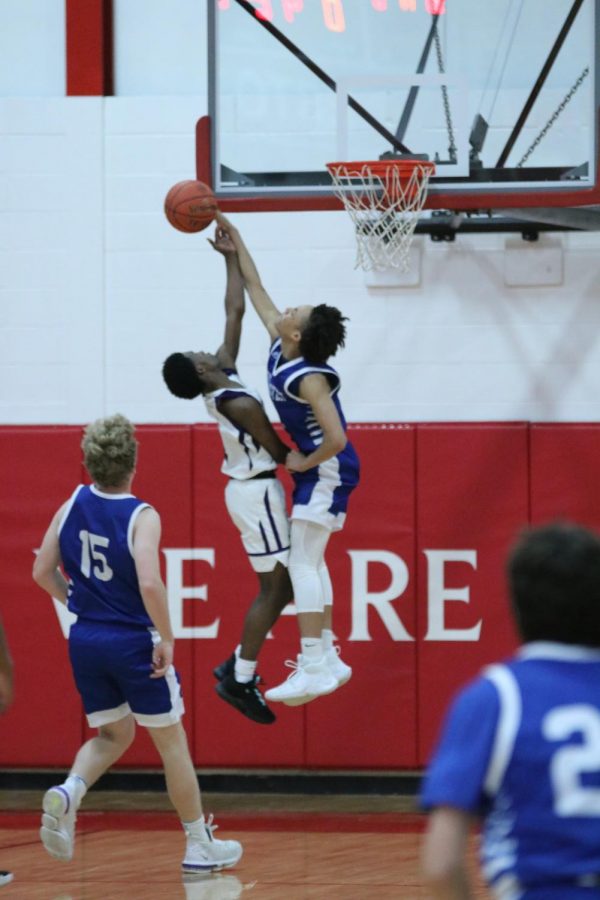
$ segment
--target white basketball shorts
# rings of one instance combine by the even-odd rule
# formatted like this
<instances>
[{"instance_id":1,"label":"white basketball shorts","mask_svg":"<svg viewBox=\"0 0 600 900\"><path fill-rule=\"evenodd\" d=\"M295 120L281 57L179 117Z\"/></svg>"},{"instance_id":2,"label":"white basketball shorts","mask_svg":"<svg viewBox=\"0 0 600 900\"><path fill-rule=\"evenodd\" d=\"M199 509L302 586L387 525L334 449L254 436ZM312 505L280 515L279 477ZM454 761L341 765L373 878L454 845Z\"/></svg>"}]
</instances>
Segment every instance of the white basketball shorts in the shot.
<instances>
[{"instance_id":1,"label":"white basketball shorts","mask_svg":"<svg viewBox=\"0 0 600 900\"><path fill-rule=\"evenodd\" d=\"M257 573L273 571L278 562L287 567L289 555L289 524L286 506L285 491L280 481L276 477L243 480L230 478L225 490L225 503L230 516L240 533L242 541L252 567Z\"/></svg>"}]
</instances>

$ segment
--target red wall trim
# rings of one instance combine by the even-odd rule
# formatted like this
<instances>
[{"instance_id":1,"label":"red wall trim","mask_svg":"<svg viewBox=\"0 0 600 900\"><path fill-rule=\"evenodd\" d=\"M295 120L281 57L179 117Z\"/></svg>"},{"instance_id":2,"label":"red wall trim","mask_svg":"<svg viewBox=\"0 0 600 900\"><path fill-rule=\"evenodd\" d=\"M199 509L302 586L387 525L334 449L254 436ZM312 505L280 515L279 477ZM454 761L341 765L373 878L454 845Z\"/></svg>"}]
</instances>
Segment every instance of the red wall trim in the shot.
<instances>
[{"instance_id":1,"label":"red wall trim","mask_svg":"<svg viewBox=\"0 0 600 900\"><path fill-rule=\"evenodd\" d=\"M68 96L104 96L113 94L113 7L112 0L65 0L66 28L66 92Z\"/></svg>"}]
</instances>

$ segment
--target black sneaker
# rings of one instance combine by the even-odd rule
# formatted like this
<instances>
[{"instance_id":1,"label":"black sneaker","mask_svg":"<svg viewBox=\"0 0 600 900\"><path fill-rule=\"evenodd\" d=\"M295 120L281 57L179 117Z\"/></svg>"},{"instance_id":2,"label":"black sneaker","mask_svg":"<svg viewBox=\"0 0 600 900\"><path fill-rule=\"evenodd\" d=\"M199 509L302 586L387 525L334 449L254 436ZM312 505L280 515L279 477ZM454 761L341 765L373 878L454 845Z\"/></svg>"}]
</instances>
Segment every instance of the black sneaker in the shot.
<instances>
[{"instance_id":1,"label":"black sneaker","mask_svg":"<svg viewBox=\"0 0 600 900\"><path fill-rule=\"evenodd\" d=\"M261 724L271 724L276 720L276 716L268 706L257 686L259 676L255 676L249 683L241 683L236 681L233 675L227 675L214 687L221 698L233 706L250 719Z\"/></svg>"},{"instance_id":2,"label":"black sneaker","mask_svg":"<svg viewBox=\"0 0 600 900\"><path fill-rule=\"evenodd\" d=\"M231 675L233 677L236 657L234 652L227 660L213 669L213 675L218 681L222 681L225 677Z\"/></svg>"}]
</instances>

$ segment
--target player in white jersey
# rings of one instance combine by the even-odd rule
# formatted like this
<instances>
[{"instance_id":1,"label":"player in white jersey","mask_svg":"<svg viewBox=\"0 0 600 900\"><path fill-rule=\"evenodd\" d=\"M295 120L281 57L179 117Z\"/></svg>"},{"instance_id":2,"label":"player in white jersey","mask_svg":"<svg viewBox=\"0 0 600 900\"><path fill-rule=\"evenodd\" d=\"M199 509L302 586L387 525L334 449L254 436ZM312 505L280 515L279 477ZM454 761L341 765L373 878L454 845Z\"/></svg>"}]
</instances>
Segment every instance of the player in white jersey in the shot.
<instances>
[{"instance_id":1,"label":"player in white jersey","mask_svg":"<svg viewBox=\"0 0 600 900\"><path fill-rule=\"evenodd\" d=\"M508 572L514 616L524 644L512 659L488 667L459 693L451 707L423 784L422 805L431 812L423 849L423 871L432 897L468 900L472 895L464 856L471 822L481 820L480 860L482 873L496 900L587 900L600 896L600 537L579 526L558 522L524 533L509 558Z\"/></svg>"},{"instance_id":2,"label":"player in white jersey","mask_svg":"<svg viewBox=\"0 0 600 900\"><path fill-rule=\"evenodd\" d=\"M346 426L339 399L340 377L327 362L345 342L345 318L337 308L323 304L314 307L307 305L280 311L265 290L255 265L237 229L218 211L217 220L230 236L237 250L244 280L252 302L272 341L268 364L270 394L286 430L297 446L286 458L286 466L294 478L290 560L289 567L293 586L300 637L300 652L296 661L285 661L292 673L284 682L266 692L266 699L296 706L333 692L349 680L353 670L341 659L339 647L333 644L332 615L333 589L324 556L331 533L343 527L349 498L359 481L360 467L358 457L347 437Z\"/></svg>"},{"instance_id":3,"label":"player in white jersey","mask_svg":"<svg viewBox=\"0 0 600 900\"><path fill-rule=\"evenodd\" d=\"M33 568L33 578L52 597L62 602L78 616L69 633L69 652L73 673L89 725L99 731L79 749L66 782L50 788L44 795L40 837L47 852L56 859L69 862L74 852L76 812L87 790L122 756L134 739L136 723L146 727L162 759L169 796L180 817L187 838L182 873L196 874L235 865L243 853L238 841L220 841L213 837L212 817L204 820L198 783L181 719L183 706L178 677L173 665L174 643L165 587L160 574L159 551L161 524L157 511L130 493L138 454L133 424L120 414L95 421L86 429L82 444L85 465L94 483L79 486L55 514L47 530Z\"/></svg>"},{"instance_id":4,"label":"player in white jersey","mask_svg":"<svg viewBox=\"0 0 600 900\"><path fill-rule=\"evenodd\" d=\"M245 618L240 644L228 660L215 668L216 690L220 697L251 719L261 724L272 724L276 717L265 701L258 686L257 663L259 652L269 631L286 605L294 598L287 568L289 552L289 528L284 489L276 474L277 464L284 462L289 449L278 436L268 418L258 393L244 385L235 368L240 343L242 318L245 310L244 289L236 251L230 239L217 227L213 247L224 256L227 274L224 341L215 354L192 352L170 354L163 366L163 377L170 391L178 397L192 399L202 396L209 414L217 421L225 452L221 471L229 478L225 490L225 500L230 517L238 529L251 565L258 577L260 589Z\"/></svg>"}]
</instances>

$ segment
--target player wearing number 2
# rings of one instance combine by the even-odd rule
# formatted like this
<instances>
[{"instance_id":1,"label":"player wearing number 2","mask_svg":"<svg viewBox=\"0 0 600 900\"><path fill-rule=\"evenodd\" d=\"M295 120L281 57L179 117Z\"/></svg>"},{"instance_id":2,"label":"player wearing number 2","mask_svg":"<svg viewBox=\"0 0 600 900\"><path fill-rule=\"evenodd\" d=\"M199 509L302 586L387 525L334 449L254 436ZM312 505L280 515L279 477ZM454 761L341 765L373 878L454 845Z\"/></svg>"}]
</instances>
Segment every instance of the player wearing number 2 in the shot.
<instances>
[{"instance_id":1,"label":"player wearing number 2","mask_svg":"<svg viewBox=\"0 0 600 900\"><path fill-rule=\"evenodd\" d=\"M178 677L173 666L174 645L165 589L159 566L160 519L156 510L130 493L138 454L133 425L121 414L98 420L87 427L82 443L85 465L94 481L93 485L80 485L54 515L34 564L33 577L38 584L78 616L69 634L69 652L74 676L90 726L99 732L79 749L67 780L45 792L40 837L49 855L68 862L73 855L77 809L88 788L124 753L133 740L136 721L147 728L163 761L169 796L181 819L187 840L183 871L193 873L229 867L239 860L243 851L238 841L221 841L213 838L211 820L204 820L198 783L180 718L184 712Z\"/></svg>"},{"instance_id":2,"label":"player wearing number 2","mask_svg":"<svg viewBox=\"0 0 600 900\"><path fill-rule=\"evenodd\" d=\"M432 897L462 900L472 897L465 865L466 843L472 816L483 819L480 859L482 873L494 896L503 900L571 900L600 897L600 538L580 526L560 522L526 532L515 545L507 566L514 617L524 643L512 660L486 668L454 701L425 779L421 802L431 813L423 848L423 871Z\"/></svg>"}]
</instances>

